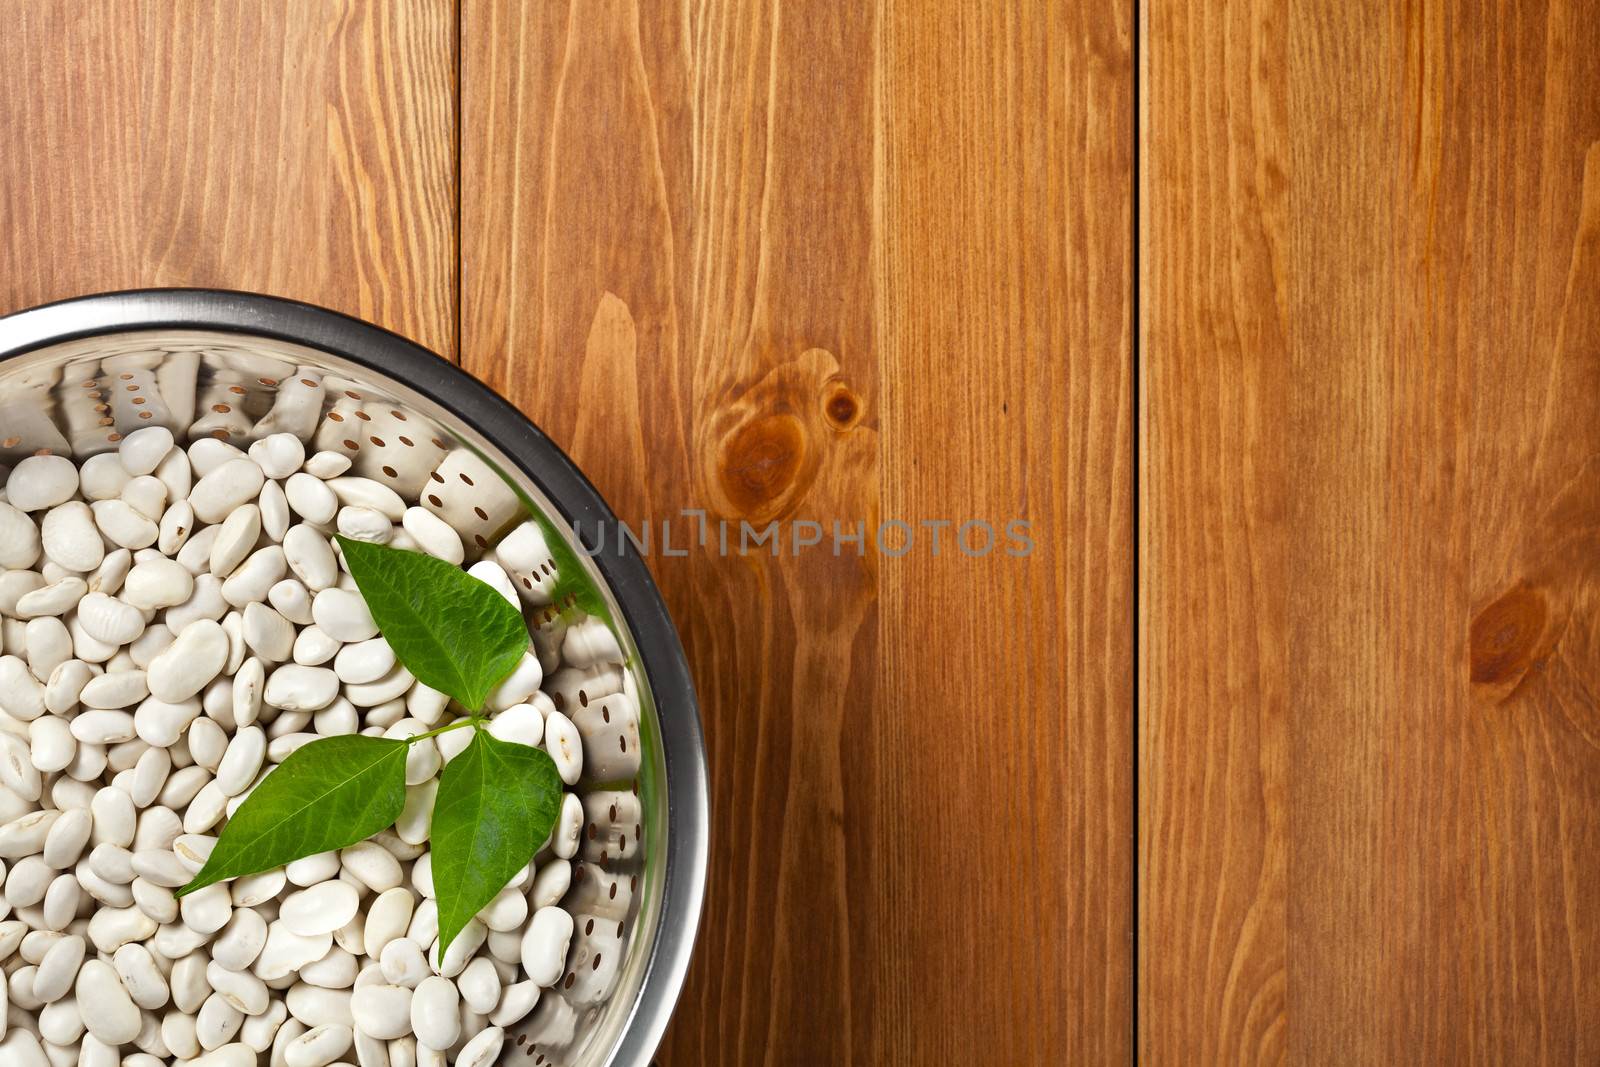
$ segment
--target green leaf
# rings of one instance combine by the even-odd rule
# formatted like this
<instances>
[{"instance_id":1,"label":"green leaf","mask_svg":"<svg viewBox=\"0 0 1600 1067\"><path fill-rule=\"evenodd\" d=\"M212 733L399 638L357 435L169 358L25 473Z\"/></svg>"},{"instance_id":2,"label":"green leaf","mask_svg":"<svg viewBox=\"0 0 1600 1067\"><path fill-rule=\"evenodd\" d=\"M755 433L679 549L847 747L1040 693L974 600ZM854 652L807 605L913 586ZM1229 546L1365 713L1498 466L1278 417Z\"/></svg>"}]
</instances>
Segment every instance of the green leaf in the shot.
<instances>
[{"instance_id":1,"label":"green leaf","mask_svg":"<svg viewBox=\"0 0 1600 1067\"><path fill-rule=\"evenodd\" d=\"M272 869L299 858L352 845L390 826L404 809L407 742L359 735L322 738L302 746L260 782L226 825L207 862L193 880L175 893L180 897L218 881Z\"/></svg>"},{"instance_id":2,"label":"green leaf","mask_svg":"<svg viewBox=\"0 0 1600 1067\"><path fill-rule=\"evenodd\" d=\"M419 552L399 550L338 536L338 540L351 573L381 633L404 667L425 684L449 695L471 711L479 711L491 690L513 670L531 643L523 615L492 587L449 563Z\"/></svg>"},{"instance_id":3,"label":"green leaf","mask_svg":"<svg viewBox=\"0 0 1600 1067\"><path fill-rule=\"evenodd\" d=\"M562 782L551 756L539 749L498 739L479 729L470 745L444 768L435 802L431 831L432 867L437 899L441 962L452 940L473 917L494 898L544 843L555 823L562 803Z\"/></svg>"}]
</instances>

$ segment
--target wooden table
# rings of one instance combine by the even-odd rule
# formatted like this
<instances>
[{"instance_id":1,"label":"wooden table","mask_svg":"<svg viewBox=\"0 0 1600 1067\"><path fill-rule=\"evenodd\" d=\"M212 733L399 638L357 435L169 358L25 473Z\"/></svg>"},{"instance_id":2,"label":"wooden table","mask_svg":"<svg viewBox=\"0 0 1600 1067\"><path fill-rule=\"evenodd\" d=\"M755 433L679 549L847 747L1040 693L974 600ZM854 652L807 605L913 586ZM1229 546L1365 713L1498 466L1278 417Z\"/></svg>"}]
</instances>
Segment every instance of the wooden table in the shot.
<instances>
[{"instance_id":1,"label":"wooden table","mask_svg":"<svg viewBox=\"0 0 1600 1067\"><path fill-rule=\"evenodd\" d=\"M752 3L280 0L238 5L20 0L0 41L0 311L108 287L196 284L262 290L333 306L408 334L503 390L572 453L627 522L686 532L685 510L783 533L783 550L651 556L702 694L716 813L707 908L695 964L660 1061L667 1065L799 1063L1569 1063L1600 1056L1600 332L1600 10L1596 0L1474 4L1149 2L1138 30L1129 3ZM968 556L951 539L964 521L1027 522L1032 551ZM886 533L832 552L832 524ZM1137 317L1132 201L1140 193Z\"/></svg>"},{"instance_id":2,"label":"wooden table","mask_svg":"<svg viewBox=\"0 0 1600 1067\"><path fill-rule=\"evenodd\" d=\"M987 5L693 4L283 0L243 3L19 0L0 39L0 311L88 291L148 285L222 286L271 292L346 310L415 338L502 390L570 451L625 520L686 536L685 508L733 522L734 550L651 560L685 643L703 703L716 813L708 901L697 958L661 1063L1101 1060L1126 1056L1131 1028L1131 827L1130 22L1107 9L1041 3L1007 13ZM924 519L986 522L1031 522L1032 553L965 556L952 527L920 527ZM831 542L839 532L905 521L917 539L903 557ZM737 553L738 524L776 521L788 546Z\"/></svg>"}]
</instances>

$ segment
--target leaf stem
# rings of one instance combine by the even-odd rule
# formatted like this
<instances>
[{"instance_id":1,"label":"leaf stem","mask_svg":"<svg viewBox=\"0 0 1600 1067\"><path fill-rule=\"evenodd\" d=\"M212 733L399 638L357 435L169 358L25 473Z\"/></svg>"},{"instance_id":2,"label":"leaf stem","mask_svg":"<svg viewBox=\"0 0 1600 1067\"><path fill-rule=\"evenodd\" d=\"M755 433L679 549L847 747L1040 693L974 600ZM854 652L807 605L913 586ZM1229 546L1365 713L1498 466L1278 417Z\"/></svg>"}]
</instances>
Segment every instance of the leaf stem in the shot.
<instances>
[{"instance_id":1,"label":"leaf stem","mask_svg":"<svg viewBox=\"0 0 1600 1067\"><path fill-rule=\"evenodd\" d=\"M404 739L408 745L426 739L435 737L443 733L469 726L481 729L483 720L481 716L474 715L468 718L459 720L438 728Z\"/></svg>"}]
</instances>

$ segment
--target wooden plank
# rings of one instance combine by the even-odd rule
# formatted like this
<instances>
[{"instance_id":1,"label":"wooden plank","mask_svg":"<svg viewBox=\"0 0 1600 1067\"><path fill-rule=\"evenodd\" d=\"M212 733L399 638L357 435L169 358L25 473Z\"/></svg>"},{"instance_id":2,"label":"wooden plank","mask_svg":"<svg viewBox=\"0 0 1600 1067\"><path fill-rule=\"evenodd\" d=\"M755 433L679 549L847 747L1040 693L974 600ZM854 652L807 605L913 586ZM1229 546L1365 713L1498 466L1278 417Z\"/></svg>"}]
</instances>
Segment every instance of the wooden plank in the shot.
<instances>
[{"instance_id":1,"label":"wooden plank","mask_svg":"<svg viewBox=\"0 0 1600 1067\"><path fill-rule=\"evenodd\" d=\"M681 547L685 507L731 522L735 546L650 560L682 633L701 693L711 759L715 826L708 907L695 965L660 1062L1124 1062L1130 1053L1131 510L1128 203L1131 12L1071 2L994 5L759 3L523 5L502 0L463 9L463 364L511 396L575 456L629 523L674 521ZM832 527L945 519L995 523L1002 547L979 559L960 553L950 526L936 558L925 526L905 556L831 551ZM778 521L787 541L805 519L823 525L820 548L737 554L738 523ZM1031 554L1006 556L1005 521L1031 521Z\"/></svg>"},{"instance_id":2,"label":"wooden plank","mask_svg":"<svg viewBox=\"0 0 1600 1067\"><path fill-rule=\"evenodd\" d=\"M454 353L456 328L454 3L443 0L401 5L294 0L226 6L190 3L50 2L19 4L0 43L0 208L8 235L0 254L0 312L87 292L145 286L214 286L265 291L335 307L406 334L444 354Z\"/></svg>"},{"instance_id":3,"label":"wooden plank","mask_svg":"<svg viewBox=\"0 0 1600 1067\"><path fill-rule=\"evenodd\" d=\"M1600 757L1595 750L1600 531L1600 303L1600 62L1582 46L1600 11L1589 1L1449 7L1296 1L1286 5L1154 4L1148 10L1142 303L1145 313L1141 582L1140 1053L1151 1062L1588 1062L1600 1044L1597 987Z\"/></svg>"}]
</instances>

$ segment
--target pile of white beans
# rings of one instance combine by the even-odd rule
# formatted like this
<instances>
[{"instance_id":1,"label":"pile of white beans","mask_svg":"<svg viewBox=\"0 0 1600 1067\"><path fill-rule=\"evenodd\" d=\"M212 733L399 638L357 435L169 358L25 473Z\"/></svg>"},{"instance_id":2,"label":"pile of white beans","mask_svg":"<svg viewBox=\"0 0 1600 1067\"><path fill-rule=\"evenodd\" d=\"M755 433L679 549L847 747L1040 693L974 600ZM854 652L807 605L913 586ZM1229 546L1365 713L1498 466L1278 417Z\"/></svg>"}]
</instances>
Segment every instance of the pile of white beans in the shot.
<instances>
[{"instance_id":1,"label":"pile of white beans","mask_svg":"<svg viewBox=\"0 0 1600 1067\"><path fill-rule=\"evenodd\" d=\"M266 433L244 450L209 436L180 447L166 428L146 425L80 462L49 453L21 459L5 478L0 500L0 948L0 1063L7 1067L156 1067L161 1064L270 1067L487 1067L513 1044L554 1051L571 1042L578 1014L608 998L617 981L634 881L614 867L638 848L640 805L630 782L639 767L638 703L615 636L600 619L569 620L546 610L556 571L539 525L510 516L493 542L483 536L487 517L463 469L448 504L424 489L408 499L382 480L352 472L349 450L309 451L300 434ZM411 737L447 723L460 710L398 665L343 565L331 533L427 552L467 568L530 614L531 651L488 702L497 737L547 748L569 787L553 837L439 958L428 833L440 769L469 743L472 730L451 731L409 749L406 807L393 828L347 849L303 858L281 868L174 897L204 863L227 819L275 766L308 740L347 733Z\"/></svg>"}]
</instances>

